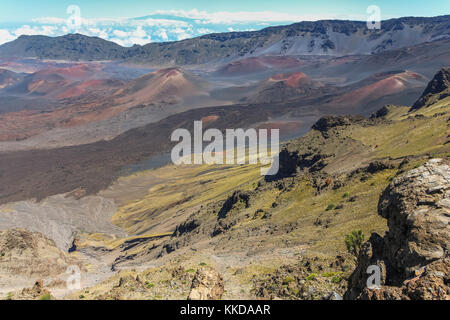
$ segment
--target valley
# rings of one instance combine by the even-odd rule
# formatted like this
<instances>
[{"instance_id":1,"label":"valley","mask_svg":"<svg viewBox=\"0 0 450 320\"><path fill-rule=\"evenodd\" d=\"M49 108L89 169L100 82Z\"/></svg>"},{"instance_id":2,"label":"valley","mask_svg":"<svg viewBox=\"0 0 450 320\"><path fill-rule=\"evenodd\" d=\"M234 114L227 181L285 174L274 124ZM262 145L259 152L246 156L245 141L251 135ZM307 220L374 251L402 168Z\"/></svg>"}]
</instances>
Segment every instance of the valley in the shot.
<instances>
[{"instance_id":1,"label":"valley","mask_svg":"<svg viewBox=\"0 0 450 320\"><path fill-rule=\"evenodd\" d=\"M382 30L366 30L364 22L331 20L305 22L255 31L212 34L180 41L123 47L103 39L75 34L60 37L24 36L0 46L0 297L7 299L40 299L44 296L60 299L183 299L200 294L193 289L201 276L215 279L217 299L297 299L301 300L382 299L449 299L448 272L429 279L428 269L448 270L450 172L449 167L450 60L449 15L431 18L403 18L384 21ZM174 129L184 128L192 133L194 121L201 121L204 129L263 128L280 129L280 170L276 176L261 176L261 164L223 165L172 165L169 154L175 143L169 140ZM368 261L384 263L383 291L378 295L362 287L361 273ZM77 266L81 273L81 289L66 288L68 266ZM357 251L349 249L346 238L359 232L363 237ZM406 258L394 266L390 245L399 247ZM390 239L390 234L398 229L412 231L408 238ZM395 214L408 216L414 228L410 229L405 219L391 217ZM433 213L431 222L421 216L420 210ZM423 293L430 280L437 291ZM417 282L414 287L403 287L403 281ZM398 196L404 204L394 208ZM75 42L80 50L69 50Z\"/></svg>"}]
</instances>

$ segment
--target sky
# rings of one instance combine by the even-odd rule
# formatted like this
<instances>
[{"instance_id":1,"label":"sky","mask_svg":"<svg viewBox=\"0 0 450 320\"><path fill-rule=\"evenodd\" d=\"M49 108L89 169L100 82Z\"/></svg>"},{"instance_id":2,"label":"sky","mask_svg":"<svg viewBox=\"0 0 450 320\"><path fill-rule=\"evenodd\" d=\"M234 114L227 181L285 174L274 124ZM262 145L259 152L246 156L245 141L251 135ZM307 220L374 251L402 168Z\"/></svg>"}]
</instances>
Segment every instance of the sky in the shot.
<instances>
[{"instance_id":1,"label":"sky","mask_svg":"<svg viewBox=\"0 0 450 320\"><path fill-rule=\"evenodd\" d=\"M433 16L449 14L450 0L398 0L394 1L380 0L316 0L312 1L292 0L229 0L225 1L209 0L161 0L157 1L149 0L25 0L0 0L0 44L16 39L19 35L31 35L40 34L50 36L57 36L76 32L92 36L97 36L124 46L141 45L151 42L180 40L214 32L241 31L258 30L268 26L289 24L294 22L327 19L359 20L366 21L368 16L367 9L370 5L379 6L382 20L405 16Z\"/></svg>"}]
</instances>

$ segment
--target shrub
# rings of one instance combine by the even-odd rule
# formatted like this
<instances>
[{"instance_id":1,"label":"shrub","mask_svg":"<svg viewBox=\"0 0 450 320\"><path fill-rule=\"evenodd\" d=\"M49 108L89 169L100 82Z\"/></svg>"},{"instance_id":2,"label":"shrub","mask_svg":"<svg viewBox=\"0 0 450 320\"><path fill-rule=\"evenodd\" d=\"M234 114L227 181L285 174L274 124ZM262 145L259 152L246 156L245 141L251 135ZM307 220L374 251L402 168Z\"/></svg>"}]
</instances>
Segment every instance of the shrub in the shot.
<instances>
[{"instance_id":1,"label":"shrub","mask_svg":"<svg viewBox=\"0 0 450 320\"><path fill-rule=\"evenodd\" d=\"M346 247L348 252L352 254L356 257L358 256L359 252L364 241L364 235L362 231L363 230L355 230L348 234L346 235L345 240Z\"/></svg>"},{"instance_id":2,"label":"shrub","mask_svg":"<svg viewBox=\"0 0 450 320\"><path fill-rule=\"evenodd\" d=\"M314 280L317 278L317 274L316 273L312 273L305 278L307 281Z\"/></svg>"},{"instance_id":3,"label":"shrub","mask_svg":"<svg viewBox=\"0 0 450 320\"><path fill-rule=\"evenodd\" d=\"M287 276L283 281L283 285L287 285L295 280L293 279L295 278L293 278L289 276Z\"/></svg>"},{"instance_id":4,"label":"shrub","mask_svg":"<svg viewBox=\"0 0 450 320\"><path fill-rule=\"evenodd\" d=\"M331 282L336 284L341 282L342 281L342 277L338 275L334 276L333 275L333 279L332 277Z\"/></svg>"},{"instance_id":5,"label":"shrub","mask_svg":"<svg viewBox=\"0 0 450 320\"><path fill-rule=\"evenodd\" d=\"M189 269L185 271L188 273L193 273L197 271L194 269Z\"/></svg>"},{"instance_id":6,"label":"shrub","mask_svg":"<svg viewBox=\"0 0 450 320\"><path fill-rule=\"evenodd\" d=\"M206 266L207 264L204 262L202 262L198 265L202 266Z\"/></svg>"},{"instance_id":7,"label":"shrub","mask_svg":"<svg viewBox=\"0 0 450 320\"><path fill-rule=\"evenodd\" d=\"M86 297L84 295L80 295L79 298L80 299L84 299Z\"/></svg>"},{"instance_id":8,"label":"shrub","mask_svg":"<svg viewBox=\"0 0 450 320\"><path fill-rule=\"evenodd\" d=\"M322 276L327 278L337 276L343 273L341 272L334 272L330 271L332 272L326 272L322 273Z\"/></svg>"},{"instance_id":9,"label":"shrub","mask_svg":"<svg viewBox=\"0 0 450 320\"><path fill-rule=\"evenodd\" d=\"M345 192L343 195L343 198L348 198L350 196L349 192Z\"/></svg>"},{"instance_id":10,"label":"shrub","mask_svg":"<svg viewBox=\"0 0 450 320\"><path fill-rule=\"evenodd\" d=\"M43 295L38 299L43 300L52 300L51 294L49 293Z\"/></svg>"},{"instance_id":11,"label":"shrub","mask_svg":"<svg viewBox=\"0 0 450 320\"><path fill-rule=\"evenodd\" d=\"M333 204L329 204L327 208L326 207L326 211L328 211L333 210L336 206Z\"/></svg>"}]
</instances>

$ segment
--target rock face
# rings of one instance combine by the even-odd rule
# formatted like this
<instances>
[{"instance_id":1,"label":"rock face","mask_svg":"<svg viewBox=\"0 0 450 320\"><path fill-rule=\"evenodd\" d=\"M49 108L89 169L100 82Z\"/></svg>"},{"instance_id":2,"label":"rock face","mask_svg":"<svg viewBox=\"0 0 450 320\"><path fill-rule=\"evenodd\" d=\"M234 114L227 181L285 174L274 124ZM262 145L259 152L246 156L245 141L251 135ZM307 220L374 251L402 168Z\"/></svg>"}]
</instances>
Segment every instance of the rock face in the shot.
<instances>
[{"instance_id":1,"label":"rock face","mask_svg":"<svg viewBox=\"0 0 450 320\"><path fill-rule=\"evenodd\" d=\"M406 174L393 180L380 197L378 208L379 214L387 219L389 230L383 238L377 234L372 234L371 238L364 245L359 255L357 267L350 278L349 287L345 297L349 299L368 299L372 300L391 299L437 299L446 300L450 299L450 259L449 255L450 241L450 168L448 159L433 159L417 169L412 170ZM371 265L378 265L381 270L381 289L367 289L366 282L368 277L367 268Z\"/></svg>"},{"instance_id":2,"label":"rock face","mask_svg":"<svg viewBox=\"0 0 450 320\"><path fill-rule=\"evenodd\" d=\"M55 279L64 274L70 265L78 265L80 262L74 257L67 254L55 246L54 242L46 238L41 233L35 233L22 229L14 229L12 230L0 231L0 288L9 287L22 287L30 285L40 279Z\"/></svg>"},{"instance_id":3,"label":"rock face","mask_svg":"<svg viewBox=\"0 0 450 320\"><path fill-rule=\"evenodd\" d=\"M220 300L224 292L224 282L222 276L218 272L211 268L200 268L197 272L192 282L192 286L187 300Z\"/></svg>"}]
</instances>

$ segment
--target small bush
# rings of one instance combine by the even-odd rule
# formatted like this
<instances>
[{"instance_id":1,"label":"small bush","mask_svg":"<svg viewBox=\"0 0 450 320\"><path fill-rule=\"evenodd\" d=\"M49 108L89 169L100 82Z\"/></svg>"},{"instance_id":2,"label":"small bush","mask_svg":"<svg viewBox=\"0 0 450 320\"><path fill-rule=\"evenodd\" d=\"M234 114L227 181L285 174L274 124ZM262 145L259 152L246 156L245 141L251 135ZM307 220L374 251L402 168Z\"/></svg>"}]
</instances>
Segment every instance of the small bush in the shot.
<instances>
[{"instance_id":1,"label":"small bush","mask_svg":"<svg viewBox=\"0 0 450 320\"><path fill-rule=\"evenodd\" d=\"M342 197L344 198L348 198L350 196L349 192L345 192Z\"/></svg>"},{"instance_id":2,"label":"small bush","mask_svg":"<svg viewBox=\"0 0 450 320\"><path fill-rule=\"evenodd\" d=\"M84 299L86 297L84 295L80 295L79 298L80 299Z\"/></svg>"},{"instance_id":3,"label":"small bush","mask_svg":"<svg viewBox=\"0 0 450 320\"><path fill-rule=\"evenodd\" d=\"M198 265L203 266L201 267L208 265L204 262L202 262Z\"/></svg>"},{"instance_id":4,"label":"small bush","mask_svg":"<svg viewBox=\"0 0 450 320\"><path fill-rule=\"evenodd\" d=\"M333 204L329 204L327 208L326 207L326 211L328 211L333 210L336 206Z\"/></svg>"},{"instance_id":5,"label":"small bush","mask_svg":"<svg viewBox=\"0 0 450 320\"><path fill-rule=\"evenodd\" d=\"M43 300L52 300L51 294L49 293L43 295L38 299Z\"/></svg>"},{"instance_id":6,"label":"small bush","mask_svg":"<svg viewBox=\"0 0 450 320\"><path fill-rule=\"evenodd\" d=\"M197 271L194 269L189 269L185 271L188 273L193 273Z\"/></svg>"},{"instance_id":7,"label":"small bush","mask_svg":"<svg viewBox=\"0 0 450 320\"><path fill-rule=\"evenodd\" d=\"M345 240L346 247L348 252L352 254L356 257L357 257L364 241L364 235L362 231L363 230L355 230L348 234L346 235Z\"/></svg>"}]
</instances>

